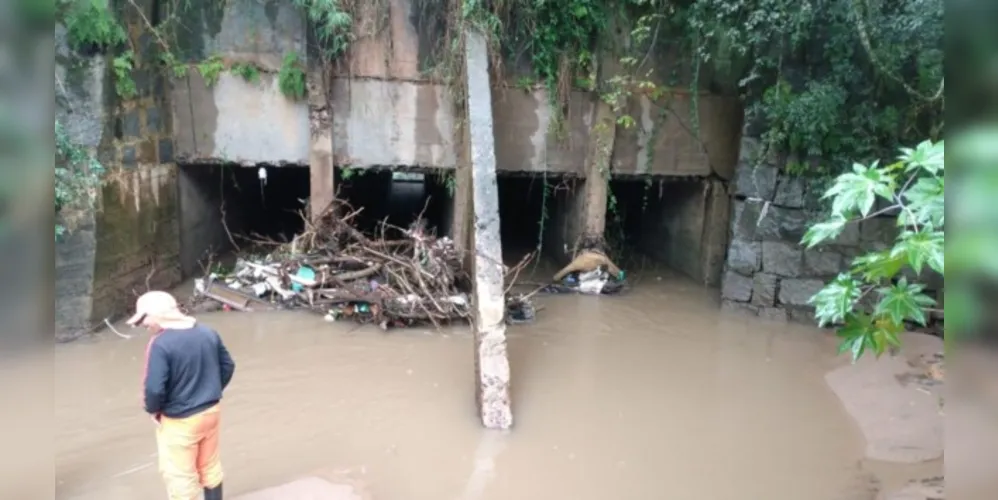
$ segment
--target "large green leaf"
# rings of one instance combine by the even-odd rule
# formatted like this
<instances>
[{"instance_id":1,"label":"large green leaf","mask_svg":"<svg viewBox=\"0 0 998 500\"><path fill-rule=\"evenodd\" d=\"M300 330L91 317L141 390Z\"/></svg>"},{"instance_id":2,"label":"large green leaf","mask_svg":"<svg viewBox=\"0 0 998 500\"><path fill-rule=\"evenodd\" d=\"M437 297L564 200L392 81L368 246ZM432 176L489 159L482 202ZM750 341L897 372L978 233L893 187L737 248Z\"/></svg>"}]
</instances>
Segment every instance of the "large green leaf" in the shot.
<instances>
[{"instance_id":1,"label":"large green leaf","mask_svg":"<svg viewBox=\"0 0 998 500\"><path fill-rule=\"evenodd\" d=\"M906 320L910 320L925 326L926 320L924 308L935 305L935 300L923 293L924 285L908 282L906 278L902 278L892 286L880 288L878 291L882 298L874 311L874 316L887 318L896 325L901 325Z\"/></svg>"},{"instance_id":2,"label":"large green leaf","mask_svg":"<svg viewBox=\"0 0 998 500\"><path fill-rule=\"evenodd\" d=\"M900 158L906 165L906 170L910 171L920 168L935 176L944 170L944 142L940 141L936 143L926 140L921 143L914 149L906 148L902 148Z\"/></svg>"},{"instance_id":3,"label":"large green leaf","mask_svg":"<svg viewBox=\"0 0 998 500\"><path fill-rule=\"evenodd\" d=\"M945 221L944 206L944 177L920 177L903 195L906 201L906 209L914 215L914 223L919 225L926 224L931 224L937 227L942 227Z\"/></svg>"},{"instance_id":4,"label":"large green leaf","mask_svg":"<svg viewBox=\"0 0 998 500\"><path fill-rule=\"evenodd\" d=\"M824 222L817 223L808 228L803 237L801 243L808 248L812 248L821 243L835 238L843 231L848 221L843 217L838 216Z\"/></svg>"},{"instance_id":5,"label":"large green leaf","mask_svg":"<svg viewBox=\"0 0 998 500\"><path fill-rule=\"evenodd\" d=\"M853 272L860 274L867 281L873 283L878 283L883 280L892 278L898 274L904 266L906 262L906 255L893 255L892 249L878 252L872 252L854 259L853 266Z\"/></svg>"},{"instance_id":6,"label":"large green leaf","mask_svg":"<svg viewBox=\"0 0 998 500\"><path fill-rule=\"evenodd\" d=\"M862 294L859 284L852 275L843 272L833 281L827 285L810 299L809 303L815 306L815 314L820 326L824 327L830 324L842 322L852 310Z\"/></svg>"},{"instance_id":7,"label":"large green leaf","mask_svg":"<svg viewBox=\"0 0 998 500\"><path fill-rule=\"evenodd\" d=\"M848 218L853 213L857 211L864 217L870 214L878 196L890 200L894 198L894 178L878 167L876 163L869 168L859 164L854 164L853 172L844 173L838 177L832 187L827 190L823 198L833 198L832 212L836 217Z\"/></svg>"},{"instance_id":8,"label":"large green leaf","mask_svg":"<svg viewBox=\"0 0 998 500\"><path fill-rule=\"evenodd\" d=\"M853 362L859 359L866 350L874 347L872 334L873 330L872 320L870 316L862 313L850 313L845 319L844 325L838 329L837 335L842 338L839 348L839 354L849 351Z\"/></svg>"},{"instance_id":9,"label":"large green leaf","mask_svg":"<svg viewBox=\"0 0 998 500\"><path fill-rule=\"evenodd\" d=\"M896 245L891 251L891 258L903 260L914 270L916 274L920 275L925 265L927 265L940 274L944 274L944 232L935 230L932 226L926 226L917 231L904 231Z\"/></svg>"}]
</instances>

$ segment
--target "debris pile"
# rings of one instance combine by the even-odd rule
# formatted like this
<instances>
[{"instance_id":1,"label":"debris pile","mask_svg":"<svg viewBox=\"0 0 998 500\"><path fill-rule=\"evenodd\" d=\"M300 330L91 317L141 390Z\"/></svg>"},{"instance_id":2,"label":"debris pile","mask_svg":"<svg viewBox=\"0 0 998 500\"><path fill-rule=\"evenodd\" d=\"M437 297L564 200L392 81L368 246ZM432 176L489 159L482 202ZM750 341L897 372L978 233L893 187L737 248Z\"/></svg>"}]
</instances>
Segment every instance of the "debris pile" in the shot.
<instances>
[{"instance_id":1,"label":"debris pile","mask_svg":"<svg viewBox=\"0 0 998 500\"><path fill-rule=\"evenodd\" d=\"M338 200L316 221L306 221L306 230L287 243L264 242L274 250L259 258L240 257L230 273L215 272L196 282L193 308L224 307L242 311L270 309L305 309L321 314L329 321L347 319L362 323L374 323L386 328L432 324L437 325L470 319L470 277L464 271L463 258L448 237L438 238L427 232L421 219L405 230L382 222L379 236L367 235L355 228L352 222L363 209L354 210ZM532 321L536 311L528 296L507 294L507 319L513 322ZM531 260L532 254L507 272L517 273Z\"/></svg>"},{"instance_id":2,"label":"debris pile","mask_svg":"<svg viewBox=\"0 0 998 500\"><path fill-rule=\"evenodd\" d=\"M590 271L578 271L567 274L561 281L544 286L541 290L546 293L561 294L575 293L587 295L616 295L623 292L628 288L621 271L616 277L612 275L602 266L601 266Z\"/></svg>"}]
</instances>

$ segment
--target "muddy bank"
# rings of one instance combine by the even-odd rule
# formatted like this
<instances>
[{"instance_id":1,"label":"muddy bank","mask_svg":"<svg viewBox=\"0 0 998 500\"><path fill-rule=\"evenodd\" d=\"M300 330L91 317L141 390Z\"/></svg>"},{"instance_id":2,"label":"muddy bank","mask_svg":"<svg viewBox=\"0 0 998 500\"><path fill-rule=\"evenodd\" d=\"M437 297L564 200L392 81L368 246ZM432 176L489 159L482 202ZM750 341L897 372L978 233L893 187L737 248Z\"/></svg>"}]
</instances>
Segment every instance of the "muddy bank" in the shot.
<instances>
[{"instance_id":1,"label":"muddy bank","mask_svg":"<svg viewBox=\"0 0 998 500\"><path fill-rule=\"evenodd\" d=\"M509 327L516 429L506 436L483 432L475 415L471 339L466 328L382 332L373 327L326 323L320 317L299 313L213 313L201 317L222 332L239 366L224 404L223 445L227 494L237 495L307 476L348 476L364 484L373 499L658 499L668 496L709 500L816 500L873 499L914 479L942 474L940 462L905 466L864 462L864 439L824 380L825 374L845 362L834 358L835 339L809 328L718 314L715 293L670 275L660 281L646 280L624 297L543 296L545 311L535 324ZM127 340L111 336L56 348L56 469L58 498L108 500L162 497L162 488L153 463L154 445L151 425L141 411L139 389L144 335Z\"/></svg>"}]
</instances>

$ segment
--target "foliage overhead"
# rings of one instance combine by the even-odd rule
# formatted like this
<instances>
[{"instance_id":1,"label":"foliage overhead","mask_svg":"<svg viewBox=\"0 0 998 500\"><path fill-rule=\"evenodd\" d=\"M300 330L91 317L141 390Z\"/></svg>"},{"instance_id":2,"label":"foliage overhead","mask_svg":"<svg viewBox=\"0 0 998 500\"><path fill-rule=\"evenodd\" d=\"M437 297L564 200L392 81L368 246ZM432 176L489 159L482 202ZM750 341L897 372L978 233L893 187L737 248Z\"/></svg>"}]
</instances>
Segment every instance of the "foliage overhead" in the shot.
<instances>
[{"instance_id":1,"label":"foliage overhead","mask_svg":"<svg viewBox=\"0 0 998 500\"><path fill-rule=\"evenodd\" d=\"M810 299L816 310L816 318L821 326L838 325L842 351L849 351L855 361L869 350L878 356L891 346L900 346L899 334L906 330L907 322L925 326L928 309L936 305L936 301L924 293L925 287L921 282L928 272L945 273L944 248L944 142L923 141L914 149L902 148L899 160L891 164L853 165L853 170L839 175L823 197L831 202L830 218L809 228L802 241L809 248L834 239L849 225L867 221L881 215L893 215L900 232L891 248L862 255L854 260L849 270L843 273Z\"/></svg>"},{"instance_id":2,"label":"foliage overhead","mask_svg":"<svg viewBox=\"0 0 998 500\"><path fill-rule=\"evenodd\" d=\"M639 93L666 107L669 95L662 87L675 87L676 74L655 74L656 59L678 52L686 83L696 92L706 90L743 96L753 128L777 151L834 162L839 158L876 158L888 155L900 145L941 137L944 110L943 79L943 0L811 0L802 3L796 0L516 0L499 1L463 0L464 16L488 32L506 60L519 64L526 55L534 75L557 101L571 87L595 89L615 101ZM849 165L840 163L832 167L841 170Z\"/></svg>"},{"instance_id":3,"label":"foliage overhead","mask_svg":"<svg viewBox=\"0 0 998 500\"><path fill-rule=\"evenodd\" d=\"M307 91L304 64L297 52L288 52L284 57L278 76L278 82L281 92L290 99L297 100L304 98Z\"/></svg>"}]
</instances>

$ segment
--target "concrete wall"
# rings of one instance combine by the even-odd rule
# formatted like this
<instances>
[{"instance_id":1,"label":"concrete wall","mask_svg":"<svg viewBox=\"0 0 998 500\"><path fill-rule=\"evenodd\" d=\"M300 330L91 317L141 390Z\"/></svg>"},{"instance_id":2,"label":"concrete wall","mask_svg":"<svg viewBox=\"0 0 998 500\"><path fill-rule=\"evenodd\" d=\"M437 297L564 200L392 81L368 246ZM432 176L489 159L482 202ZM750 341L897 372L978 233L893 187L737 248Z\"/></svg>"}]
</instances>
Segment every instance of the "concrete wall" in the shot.
<instances>
[{"instance_id":1,"label":"concrete wall","mask_svg":"<svg viewBox=\"0 0 998 500\"><path fill-rule=\"evenodd\" d=\"M104 102L106 63L103 58L82 58L71 55L65 39L65 28L59 24L55 29L56 53L56 116L73 142L94 151L100 146L107 131ZM73 214L78 218L75 231L65 238L55 241L55 324L58 335L68 335L88 328L91 316L96 240L94 213Z\"/></svg>"},{"instance_id":2,"label":"concrete wall","mask_svg":"<svg viewBox=\"0 0 998 500\"><path fill-rule=\"evenodd\" d=\"M633 99L630 112L637 122L631 129L618 126L611 163L614 174L633 175L707 176L713 173L728 180L734 174L742 117L740 103L736 100L707 95L700 96L697 106L700 126L699 137L690 117L691 95L680 91L673 98L668 109L657 107L644 97ZM552 110L545 91L507 88L496 93L493 108L495 119L498 169L509 171L551 172L584 175L586 148L590 134L595 95L585 92L572 92L562 136L552 135Z\"/></svg>"},{"instance_id":3,"label":"concrete wall","mask_svg":"<svg viewBox=\"0 0 998 500\"><path fill-rule=\"evenodd\" d=\"M333 110L333 138L334 158L337 165L370 166L391 166L398 165L437 168L454 168L456 162L455 117L450 90L441 85L426 83L401 81L337 79L332 86Z\"/></svg>"},{"instance_id":4,"label":"concrete wall","mask_svg":"<svg viewBox=\"0 0 998 500\"><path fill-rule=\"evenodd\" d=\"M223 252L232 246L223 224L222 203L225 198L238 195L231 192L226 193L221 177L222 173L217 166L192 165L179 168L177 179L180 219L180 263L183 276L192 276L202 271L201 266L207 257ZM225 215L231 217L239 217L238 207L230 206ZM226 220L230 231L236 231L240 229L238 221Z\"/></svg>"},{"instance_id":5,"label":"concrete wall","mask_svg":"<svg viewBox=\"0 0 998 500\"><path fill-rule=\"evenodd\" d=\"M657 260L707 286L717 286L720 282L726 247L726 230L728 223L728 195L722 183L716 181L694 180L674 180L663 183L659 195L653 197L643 217L641 245L643 251Z\"/></svg>"},{"instance_id":6,"label":"concrete wall","mask_svg":"<svg viewBox=\"0 0 998 500\"><path fill-rule=\"evenodd\" d=\"M569 104L569 109L564 127L564 135L559 139L552 134L552 110L547 97L547 92L542 90L527 91L513 88L506 88L495 91L493 102L497 168L504 171L539 172L545 171L583 176L586 148L589 138L594 104L590 93L573 92Z\"/></svg>"},{"instance_id":7,"label":"concrete wall","mask_svg":"<svg viewBox=\"0 0 998 500\"><path fill-rule=\"evenodd\" d=\"M329 92L333 131L331 148L337 165L366 166L406 165L433 168L455 168L458 155L456 116L449 88L429 78L424 70L434 64L434 48L440 41L440 5L424 0L388 0L365 5L356 20L357 32L346 63L336 66ZM177 125L178 157L182 162L233 161L241 163L308 164L309 155L309 103L290 101L278 92L275 75L283 55L293 50L305 54L305 22L289 3L229 2L222 9L209 5L202 6L204 18L188 49L192 57L203 58L217 53L229 63L251 62L268 72L257 85L226 74L209 90L196 71L174 84L173 99ZM698 106L700 139L690 118L691 98L687 92L677 90L666 113L642 98L634 98L631 111L639 123L632 130L619 127L612 162L614 173L699 176L713 173L730 179L737 156L741 111L738 101L711 96L700 96ZM509 171L546 171L582 175L595 96L585 92L571 93L564 136L551 135L552 111L545 91L506 88L495 91L493 105L498 169Z\"/></svg>"},{"instance_id":8,"label":"concrete wall","mask_svg":"<svg viewBox=\"0 0 998 500\"><path fill-rule=\"evenodd\" d=\"M822 193L817 187L785 173L775 158L761 153L760 141L752 137L744 137L742 143L731 207L730 246L728 250L721 293L723 308L744 311L770 319L813 322L813 308L807 304L808 300L840 272L848 268L855 257L872 250L881 250L892 246L898 230L895 219L889 216L879 217L857 224L850 224L836 240L807 251L798 245L810 222L819 217L823 204L819 199ZM944 285L940 276L928 278L929 294L935 294Z\"/></svg>"},{"instance_id":9,"label":"concrete wall","mask_svg":"<svg viewBox=\"0 0 998 500\"><path fill-rule=\"evenodd\" d=\"M688 176L705 176L713 174L725 179L732 179L737 161L743 114L739 100L704 94L697 97L678 89L670 99L668 107L658 107L642 96L631 100L629 112L636 122L632 128L618 127L612 159L613 171L617 174ZM691 114L694 105L697 112L699 132Z\"/></svg>"},{"instance_id":10,"label":"concrete wall","mask_svg":"<svg viewBox=\"0 0 998 500\"><path fill-rule=\"evenodd\" d=\"M68 336L84 330L108 317L113 318L124 313L137 295L148 288L167 288L177 283L180 277L176 169L174 162L173 126L165 80L154 71L154 62L145 60L148 52L138 51L133 76L139 95L124 101L113 92L106 60L99 56L91 59L71 54L61 42L56 74L60 83L56 101L57 114L75 141L92 149L109 172L99 200L99 211L86 216L79 230L56 244L56 336ZM133 6L125 8L124 19L136 47L150 47L149 34L143 35L143 20ZM137 2L148 19L152 6L147 2ZM56 32L61 41L62 28L57 27Z\"/></svg>"},{"instance_id":11,"label":"concrete wall","mask_svg":"<svg viewBox=\"0 0 998 500\"><path fill-rule=\"evenodd\" d=\"M299 10L289 2L199 2L184 20L192 31L184 36L179 48L183 56L192 61L202 61L213 55L221 56L227 66L237 63L249 63L261 69L260 82L252 83L225 71L210 89L198 71L189 71L185 77L172 81L173 114L176 125L177 159L183 163L232 162L250 165L261 163L278 164L308 164L310 149L309 107L306 102L289 100L279 91L277 74L287 53L296 52L304 57L306 53L305 21Z\"/></svg>"}]
</instances>

